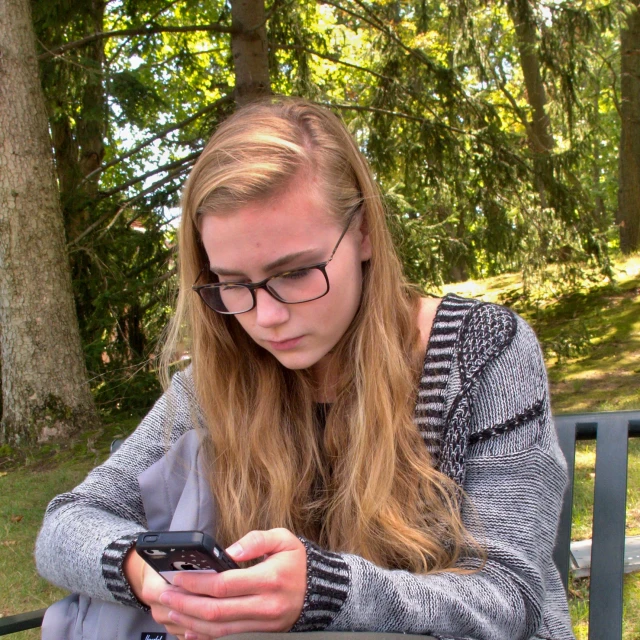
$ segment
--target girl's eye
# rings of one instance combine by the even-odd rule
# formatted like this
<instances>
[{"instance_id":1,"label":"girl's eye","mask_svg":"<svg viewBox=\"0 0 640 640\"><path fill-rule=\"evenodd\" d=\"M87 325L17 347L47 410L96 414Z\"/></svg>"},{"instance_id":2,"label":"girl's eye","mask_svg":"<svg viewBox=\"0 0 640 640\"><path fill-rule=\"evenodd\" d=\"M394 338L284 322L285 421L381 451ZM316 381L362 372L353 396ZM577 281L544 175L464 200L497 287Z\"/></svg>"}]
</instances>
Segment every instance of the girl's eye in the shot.
<instances>
[{"instance_id":1,"label":"girl's eye","mask_svg":"<svg viewBox=\"0 0 640 640\"><path fill-rule=\"evenodd\" d=\"M288 280L292 280L301 279L307 276L311 273L312 269L300 269L280 276L280 278Z\"/></svg>"}]
</instances>

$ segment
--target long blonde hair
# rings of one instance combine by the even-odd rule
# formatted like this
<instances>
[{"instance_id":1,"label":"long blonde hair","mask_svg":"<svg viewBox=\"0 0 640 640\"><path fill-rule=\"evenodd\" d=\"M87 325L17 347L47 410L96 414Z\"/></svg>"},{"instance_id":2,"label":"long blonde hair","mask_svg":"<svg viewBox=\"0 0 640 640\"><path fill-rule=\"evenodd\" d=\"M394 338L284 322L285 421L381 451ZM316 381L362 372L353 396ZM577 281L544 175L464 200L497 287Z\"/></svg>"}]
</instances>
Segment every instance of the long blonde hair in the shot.
<instances>
[{"instance_id":1,"label":"long blonde hair","mask_svg":"<svg viewBox=\"0 0 640 640\"><path fill-rule=\"evenodd\" d=\"M460 518L456 484L435 469L412 418L423 356L417 323L420 294L406 283L387 228L382 200L368 165L341 121L327 110L301 100L273 99L241 108L217 129L192 171L184 190L179 238L180 288L177 309L163 355L165 373L186 331L196 395L207 428L202 444L211 462L210 485L217 504L217 537L222 544L229 544L251 530L285 527L331 550L356 553L384 567L424 572L450 568L470 541ZM353 322L334 350L333 361L337 378L336 397L323 430L317 426L314 409L314 384L307 370L289 370L253 342L233 317L217 314L206 307L190 288L208 262L198 233L203 215L232 215L240 206L279 195L299 172L311 172L323 185L334 216L346 222L349 212L358 206L371 239L372 259L363 265L363 299Z\"/></svg>"}]
</instances>

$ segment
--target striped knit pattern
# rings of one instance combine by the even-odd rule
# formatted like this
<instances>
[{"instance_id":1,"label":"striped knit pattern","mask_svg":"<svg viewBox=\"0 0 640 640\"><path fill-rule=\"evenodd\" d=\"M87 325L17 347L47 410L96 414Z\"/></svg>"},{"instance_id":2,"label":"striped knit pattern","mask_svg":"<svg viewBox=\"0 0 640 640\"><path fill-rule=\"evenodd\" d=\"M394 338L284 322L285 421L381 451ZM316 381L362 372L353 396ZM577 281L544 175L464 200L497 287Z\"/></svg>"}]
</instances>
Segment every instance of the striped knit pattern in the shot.
<instances>
[{"instance_id":1,"label":"striped knit pattern","mask_svg":"<svg viewBox=\"0 0 640 640\"><path fill-rule=\"evenodd\" d=\"M453 361L456 355L456 346L464 318L472 307L479 303L453 295L444 297L438 308L433 323L422 371L414 417L414 421L420 431L426 446L433 458L437 460L440 454L442 434L445 426L445 394Z\"/></svg>"},{"instance_id":2,"label":"striped knit pattern","mask_svg":"<svg viewBox=\"0 0 640 640\"><path fill-rule=\"evenodd\" d=\"M137 535L127 535L109 545L103 554L102 567L103 577L108 588L117 602L128 605L135 602L139 608L148 609L143 603L139 602L133 593L128 582L125 577L123 571L123 559L134 544L137 539Z\"/></svg>"},{"instance_id":3,"label":"striped knit pattern","mask_svg":"<svg viewBox=\"0 0 640 640\"><path fill-rule=\"evenodd\" d=\"M300 539L305 546L307 554L307 589L300 621L290 630L296 632L310 631L318 629L324 629L339 612L347 598L347 588L349 584L349 567L340 555L321 549L311 542L301 537Z\"/></svg>"}]
</instances>

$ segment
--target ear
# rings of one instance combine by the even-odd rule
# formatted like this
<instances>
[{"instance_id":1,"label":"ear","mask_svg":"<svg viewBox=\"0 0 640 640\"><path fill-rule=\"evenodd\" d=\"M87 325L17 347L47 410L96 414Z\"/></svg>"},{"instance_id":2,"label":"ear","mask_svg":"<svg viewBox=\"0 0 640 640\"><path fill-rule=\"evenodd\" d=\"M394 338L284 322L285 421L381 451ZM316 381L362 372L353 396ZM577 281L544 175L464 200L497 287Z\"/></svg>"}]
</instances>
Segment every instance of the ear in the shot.
<instances>
[{"instance_id":1,"label":"ear","mask_svg":"<svg viewBox=\"0 0 640 640\"><path fill-rule=\"evenodd\" d=\"M362 262L366 261L371 259L372 253L372 249L370 236L367 223L366 216L363 216L360 226L361 239L360 244L360 258Z\"/></svg>"}]
</instances>

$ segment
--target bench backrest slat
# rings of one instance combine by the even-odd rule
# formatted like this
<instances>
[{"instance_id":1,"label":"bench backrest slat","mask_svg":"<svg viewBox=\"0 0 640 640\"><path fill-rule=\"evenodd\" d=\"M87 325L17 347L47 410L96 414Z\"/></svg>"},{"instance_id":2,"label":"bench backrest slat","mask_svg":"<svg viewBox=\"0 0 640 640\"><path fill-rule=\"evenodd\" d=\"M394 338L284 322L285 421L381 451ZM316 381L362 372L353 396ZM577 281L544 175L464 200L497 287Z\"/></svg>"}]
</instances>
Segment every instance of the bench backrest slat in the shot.
<instances>
[{"instance_id":1,"label":"bench backrest slat","mask_svg":"<svg viewBox=\"0 0 640 640\"><path fill-rule=\"evenodd\" d=\"M566 419L562 417L556 417L555 422L559 443L567 464L567 468L569 479L568 484L563 502L554 553L554 561L560 572L564 587L568 591L568 583L570 563L570 554L571 532L573 497L576 432L576 425L573 416Z\"/></svg>"},{"instance_id":2,"label":"bench backrest slat","mask_svg":"<svg viewBox=\"0 0 640 640\"><path fill-rule=\"evenodd\" d=\"M589 640L621 640L622 636L626 498L628 455L628 437L640 437L640 411L622 411L620 412L561 415L554 418L560 446L568 465L569 485L563 502L554 556L554 561L567 588L571 557L570 546L575 456L576 440L596 440L596 457L594 497L593 535L591 543L589 611Z\"/></svg>"},{"instance_id":3,"label":"bench backrest slat","mask_svg":"<svg viewBox=\"0 0 640 640\"><path fill-rule=\"evenodd\" d=\"M589 618L589 640L611 640L622 638L624 556L625 538L627 470L628 440L628 417L611 415L599 419L597 432L593 529L591 557L590 603Z\"/></svg>"}]
</instances>

